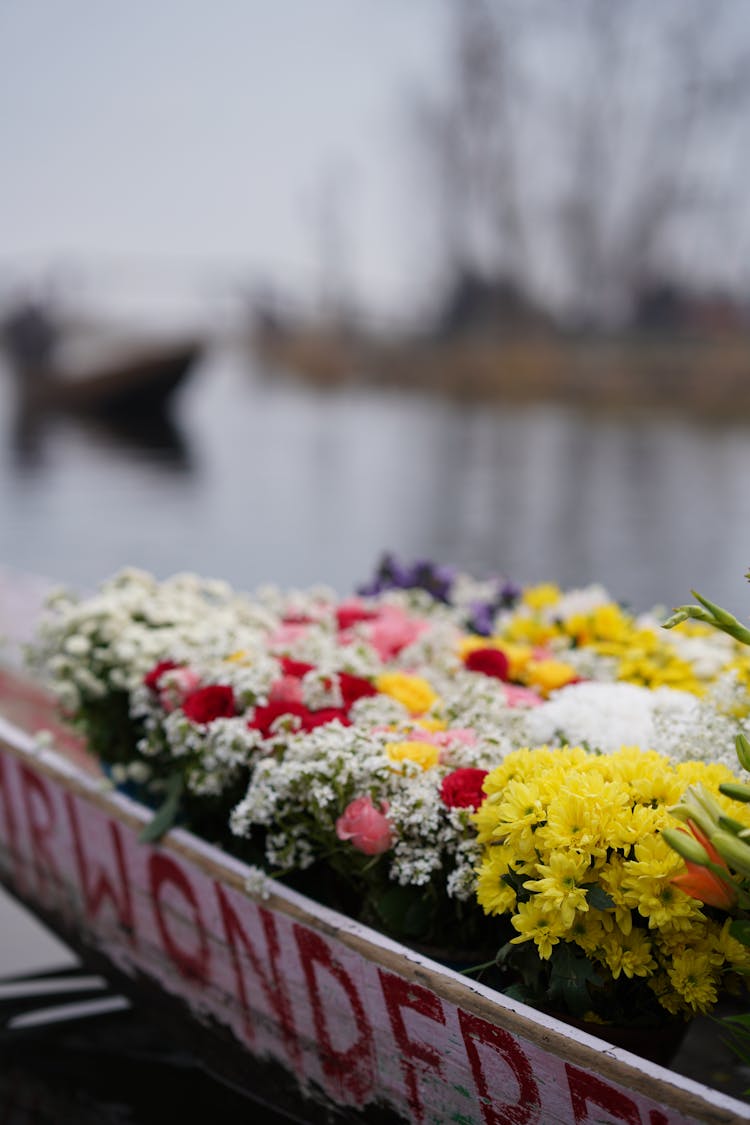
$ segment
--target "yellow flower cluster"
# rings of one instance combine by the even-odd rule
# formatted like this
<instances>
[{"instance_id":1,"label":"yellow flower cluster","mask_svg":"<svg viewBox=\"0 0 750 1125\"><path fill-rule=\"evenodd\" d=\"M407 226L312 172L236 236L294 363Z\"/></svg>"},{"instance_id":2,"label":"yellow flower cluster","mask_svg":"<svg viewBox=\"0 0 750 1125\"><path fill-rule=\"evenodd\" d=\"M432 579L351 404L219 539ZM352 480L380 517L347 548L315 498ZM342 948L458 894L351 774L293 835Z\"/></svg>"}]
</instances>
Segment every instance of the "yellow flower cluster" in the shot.
<instances>
[{"instance_id":1,"label":"yellow flower cluster","mask_svg":"<svg viewBox=\"0 0 750 1125\"><path fill-rule=\"evenodd\" d=\"M427 680L420 676L395 671L383 673L377 677L375 683L379 692L390 696L403 705L413 716L421 716L439 702L439 698Z\"/></svg>"},{"instance_id":2,"label":"yellow flower cluster","mask_svg":"<svg viewBox=\"0 0 750 1125\"><path fill-rule=\"evenodd\" d=\"M665 686L702 695L707 685L689 662L681 657L669 637L660 629L644 625L614 602L599 605L584 613L555 614L555 606L562 601L562 592L556 585L546 584L527 589L522 597L520 606L504 625L502 635L491 639L501 648L503 642L524 646L549 646L557 650L569 648L587 647L599 654L616 659L618 679L651 688ZM727 664L727 669L734 669L743 681L750 682L750 657L738 647L735 658ZM691 622L690 631L695 636L709 635L712 631L709 626Z\"/></svg>"},{"instance_id":3,"label":"yellow flower cluster","mask_svg":"<svg viewBox=\"0 0 750 1125\"><path fill-rule=\"evenodd\" d=\"M723 972L750 969L750 951L729 936L726 923L713 921L698 902L671 884L683 863L660 836L660 828L676 823L668 811L690 784L700 780L726 809L737 816L736 804L718 794L718 785L734 776L722 766L693 762L675 765L658 753L628 746L608 756L592 755L580 747L542 748L515 750L484 780L486 798L474 817L483 851L478 873L478 901L487 914L508 914L516 933L511 943L534 942L540 959L548 960L559 942L575 943L594 964L607 970L612 979L640 977L647 981L662 1006L672 1014L706 1012L714 1005ZM750 810L743 811L750 827Z\"/></svg>"}]
</instances>

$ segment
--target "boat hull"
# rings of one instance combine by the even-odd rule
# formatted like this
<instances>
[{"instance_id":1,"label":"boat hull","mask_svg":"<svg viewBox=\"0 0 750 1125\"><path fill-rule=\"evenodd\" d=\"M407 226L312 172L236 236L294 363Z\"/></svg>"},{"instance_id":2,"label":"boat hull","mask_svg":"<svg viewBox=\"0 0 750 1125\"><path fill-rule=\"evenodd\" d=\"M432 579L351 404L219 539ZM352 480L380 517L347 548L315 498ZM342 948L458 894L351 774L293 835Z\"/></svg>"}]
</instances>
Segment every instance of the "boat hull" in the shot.
<instances>
[{"instance_id":1,"label":"boat hull","mask_svg":"<svg viewBox=\"0 0 750 1125\"><path fill-rule=\"evenodd\" d=\"M261 892L252 869L187 832L176 829L157 846L137 841L150 812L111 789L106 780L59 753L41 749L22 730L0 719L0 879L11 892L87 959L192 1045L211 1068L233 1082L256 1091L261 1080L300 1121L384 1120L540 1123L603 1121L666 1125L748 1121L747 1106L512 1001L270 880Z\"/></svg>"}]
</instances>

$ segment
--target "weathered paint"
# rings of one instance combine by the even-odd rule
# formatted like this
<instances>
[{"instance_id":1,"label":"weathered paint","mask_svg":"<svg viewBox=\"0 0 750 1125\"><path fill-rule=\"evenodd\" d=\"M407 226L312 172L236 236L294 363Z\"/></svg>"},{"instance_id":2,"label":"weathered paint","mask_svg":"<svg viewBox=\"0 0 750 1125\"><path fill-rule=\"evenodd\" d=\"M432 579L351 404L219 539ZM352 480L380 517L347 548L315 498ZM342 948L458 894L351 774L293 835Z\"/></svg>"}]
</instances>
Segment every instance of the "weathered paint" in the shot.
<instances>
[{"instance_id":1,"label":"weathered paint","mask_svg":"<svg viewBox=\"0 0 750 1125\"><path fill-rule=\"evenodd\" d=\"M246 893L244 866L182 831L172 832L160 847L138 844L137 832L149 813L92 780L78 767L49 752L36 750L26 737L0 720L0 879L59 923L60 931L82 935L125 974L144 974L189 1005L198 1020L222 1024L250 1053L279 1062L305 1087L318 1086L338 1105L364 1106L379 1101L413 1122L453 1121L481 1125L594 1125L677 1125L748 1121L747 1106L579 1033L492 992L276 884L265 902Z\"/></svg>"}]
</instances>

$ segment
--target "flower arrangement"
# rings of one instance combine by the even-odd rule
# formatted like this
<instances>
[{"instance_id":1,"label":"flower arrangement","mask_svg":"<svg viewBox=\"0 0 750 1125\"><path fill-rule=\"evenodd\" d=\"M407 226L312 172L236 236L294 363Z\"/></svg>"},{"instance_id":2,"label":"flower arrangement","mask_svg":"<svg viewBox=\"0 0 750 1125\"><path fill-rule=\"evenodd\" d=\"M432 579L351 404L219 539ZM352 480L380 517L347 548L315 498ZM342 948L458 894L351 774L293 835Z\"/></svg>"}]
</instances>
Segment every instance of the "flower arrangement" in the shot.
<instances>
[{"instance_id":1,"label":"flower arrangement","mask_svg":"<svg viewBox=\"0 0 750 1125\"><path fill-rule=\"evenodd\" d=\"M679 801L690 783L703 784L720 802L719 785L733 776L726 767L693 762L674 765L661 754L625 747L609 755L593 755L579 747L545 748L515 750L485 780L486 799L474 817L484 849L478 875L478 899L488 916L509 916L515 934L501 952L500 962L517 966L522 982L515 994L533 1003L541 994L569 1014L608 1023L655 1024L660 1016L706 1012L715 1005L723 975L750 970L750 951L728 933L728 924L714 918L679 887L680 859L661 834L671 823L669 807Z\"/></svg>"},{"instance_id":2,"label":"flower arrangement","mask_svg":"<svg viewBox=\"0 0 750 1125\"><path fill-rule=\"evenodd\" d=\"M31 654L32 666L46 678L113 778L158 810L147 833L154 839L177 819L245 860L404 940L450 947L452 960L490 960L492 979L533 1001L546 992L560 1010L600 1019L684 1016L710 1008L720 988L746 967L746 951L719 917L679 885L681 861L662 836L689 785L700 782L725 812L727 799L718 788L734 781L736 738L750 736L750 658L739 639L692 620L681 633L664 632L658 614L633 616L598 586L566 592L548 584L522 589L499 577L480 581L426 561L407 568L387 556L372 582L345 600L323 587L285 593L269 586L250 596L188 574L160 582L138 570L122 571L86 601L61 592L52 599Z\"/></svg>"}]
</instances>

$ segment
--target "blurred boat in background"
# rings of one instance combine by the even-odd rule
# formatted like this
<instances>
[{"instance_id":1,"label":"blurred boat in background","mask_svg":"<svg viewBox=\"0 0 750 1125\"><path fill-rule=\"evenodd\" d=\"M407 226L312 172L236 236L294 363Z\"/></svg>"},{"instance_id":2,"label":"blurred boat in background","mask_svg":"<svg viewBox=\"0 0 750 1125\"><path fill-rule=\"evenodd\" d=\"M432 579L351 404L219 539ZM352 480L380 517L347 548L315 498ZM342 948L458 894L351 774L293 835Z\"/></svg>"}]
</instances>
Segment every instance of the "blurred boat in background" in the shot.
<instances>
[{"instance_id":1,"label":"blurred boat in background","mask_svg":"<svg viewBox=\"0 0 750 1125\"><path fill-rule=\"evenodd\" d=\"M2 323L2 341L9 364L14 374L20 407L27 413L66 411L119 420L124 418L143 419L161 412L195 366L205 347L204 342L192 336L169 339L136 339L133 333L116 333L102 325L65 324L41 304L26 302L12 309Z\"/></svg>"}]
</instances>

